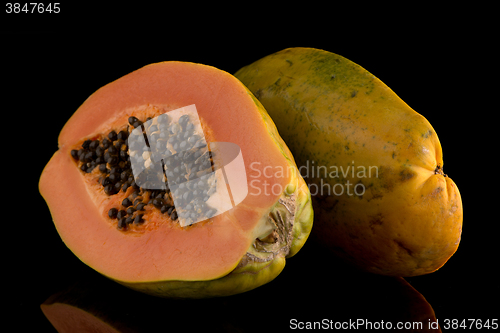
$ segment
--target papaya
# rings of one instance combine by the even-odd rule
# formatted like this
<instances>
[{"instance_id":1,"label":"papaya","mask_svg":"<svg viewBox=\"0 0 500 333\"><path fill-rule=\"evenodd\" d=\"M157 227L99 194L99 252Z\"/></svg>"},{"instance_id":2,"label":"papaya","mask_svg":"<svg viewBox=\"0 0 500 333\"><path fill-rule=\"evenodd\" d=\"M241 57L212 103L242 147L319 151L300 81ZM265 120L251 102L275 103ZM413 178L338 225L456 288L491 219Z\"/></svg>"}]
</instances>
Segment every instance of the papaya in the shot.
<instances>
[{"instance_id":1,"label":"papaya","mask_svg":"<svg viewBox=\"0 0 500 333\"><path fill-rule=\"evenodd\" d=\"M455 182L444 173L442 150L436 131L424 117L412 109L388 87L370 72L342 56L320 49L298 47L285 49L265 57L239 70L235 75L254 93L277 124L279 133L293 153L300 172L307 182L311 193L316 220L312 237L334 254L359 269L378 274L407 277L431 273L442 267L457 250L461 238L463 215L461 196Z\"/></svg>"},{"instance_id":2,"label":"papaya","mask_svg":"<svg viewBox=\"0 0 500 333\"><path fill-rule=\"evenodd\" d=\"M84 263L106 277L138 291L162 297L199 298L230 295L247 291L273 280L284 268L285 259L294 256L304 244L312 228L313 212L308 186L298 172L293 156L279 135L275 125L261 104L242 83L229 73L210 66L188 62L169 61L147 65L96 90L72 115L62 129L58 138L58 149L44 168L39 181L39 190L47 204L57 231L68 248ZM269 169L284 171L270 174Z\"/></svg>"}]
</instances>

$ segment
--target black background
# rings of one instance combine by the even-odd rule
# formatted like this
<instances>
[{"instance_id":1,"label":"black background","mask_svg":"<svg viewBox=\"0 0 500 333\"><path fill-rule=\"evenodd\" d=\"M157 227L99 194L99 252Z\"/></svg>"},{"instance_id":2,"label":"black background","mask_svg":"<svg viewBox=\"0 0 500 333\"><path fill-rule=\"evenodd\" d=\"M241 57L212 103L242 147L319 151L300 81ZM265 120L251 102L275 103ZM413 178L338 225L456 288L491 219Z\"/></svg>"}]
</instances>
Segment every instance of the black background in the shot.
<instances>
[{"instance_id":1,"label":"black background","mask_svg":"<svg viewBox=\"0 0 500 333\"><path fill-rule=\"evenodd\" d=\"M139 316L162 333L182 320L185 330L196 327L238 331L254 328L264 332L274 329L287 330L292 317L302 321L372 318L379 321L396 318L410 307L392 289L394 280L351 272L308 242L294 258L289 259L283 272L272 282L251 292L222 300L190 302L160 300L140 295L108 282L78 260L62 243L52 223L49 211L38 191L37 184L43 168L57 148L57 136L63 125L87 97L100 87L136 69L153 62L176 60L204 63L232 73L243 66L286 47L301 46L320 48L339 54L359 64L381 79L415 110L426 117L439 135L444 154L444 171L455 181L461 192L464 208L463 234L459 249L443 268L432 274L406 279L428 301L443 326L444 319L499 319L498 247L497 180L497 119L498 71L496 67L493 27L484 16L489 10L390 8L368 9L363 16L357 7L327 9L312 4L302 9L283 4L272 15L264 3L243 8L202 8L195 11L142 6L106 7L63 4L61 15L2 14L2 105L3 133L10 135L2 140L4 176L12 187L5 187L3 228L4 262L2 283L7 295L8 322L18 326L15 331L52 331L52 327L38 307L51 295L77 282L90 281L100 289L113 290L130 301L112 305L114 310L129 317ZM99 303L107 301L89 293L88 297Z\"/></svg>"}]
</instances>

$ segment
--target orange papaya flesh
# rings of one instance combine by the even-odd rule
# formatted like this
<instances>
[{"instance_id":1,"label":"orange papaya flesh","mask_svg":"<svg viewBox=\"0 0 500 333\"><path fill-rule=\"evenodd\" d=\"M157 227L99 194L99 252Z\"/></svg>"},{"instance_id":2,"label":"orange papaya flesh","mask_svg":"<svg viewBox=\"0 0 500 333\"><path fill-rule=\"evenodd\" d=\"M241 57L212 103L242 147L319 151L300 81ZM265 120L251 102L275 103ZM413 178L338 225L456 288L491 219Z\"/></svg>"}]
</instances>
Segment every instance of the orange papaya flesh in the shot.
<instances>
[{"instance_id":1,"label":"orange papaya flesh","mask_svg":"<svg viewBox=\"0 0 500 333\"><path fill-rule=\"evenodd\" d=\"M265 57L241 69L235 74L256 96L277 123L279 133L293 153L302 174L310 187L316 219L313 235L316 240L353 265L363 270L384 275L413 276L432 272L443 266L458 248L462 231L463 209L459 191L455 183L443 171L442 149L437 134L429 122L400 99L390 88L362 67L343 57L326 51L310 48L290 48Z\"/></svg>"},{"instance_id":2,"label":"orange papaya flesh","mask_svg":"<svg viewBox=\"0 0 500 333\"><path fill-rule=\"evenodd\" d=\"M312 225L312 209L307 186L296 170L294 159L263 107L241 83L231 75L216 68L199 64L180 62L164 62L146 66L99 89L85 101L64 126L59 136L59 148L42 172L39 188L50 209L56 228L62 239L78 258L91 267L109 278L135 289L160 296L185 297L209 297L243 292L270 281L282 271L285 257L290 257L298 251L306 241ZM210 147L218 143L231 143L240 148L244 172L236 175L241 179L236 187L227 185L226 191L233 193L231 208L212 216L206 216L192 225L179 223L180 217L176 213L162 211L153 199L153 194L161 196L160 201L167 206L167 201L181 214L173 199L174 190L159 189L154 191L139 187L137 176L132 171L133 181L110 192L103 184L112 169L118 167L130 171L136 157L132 152L132 146L120 146L126 153L120 163L106 159L97 167L97 154L90 158L91 162L76 153L93 143L104 150L103 141L113 132L125 131L130 140L136 129L143 130L136 135L151 139L150 126L159 124L160 118L183 110L189 106L195 106L203 136ZM127 211L131 207L135 209L126 216L140 218L125 222L110 212ZM277 176L264 173L263 169L270 166L292 171ZM233 199L240 187L247 187L247 195L237 203ZM249 281L244 277L246 272L252 272L255 278ZM219 175L217 184L224 184L228 172L223 177ZM139 209L133 199L141 199L144 206ZM140 120L144 125L133 127L134 119ZM163 166L165 180L168 167ZM265 241L274 234L273 242ZM168 146L174 154L180 152Z\"/></svg>"}]
</instances>

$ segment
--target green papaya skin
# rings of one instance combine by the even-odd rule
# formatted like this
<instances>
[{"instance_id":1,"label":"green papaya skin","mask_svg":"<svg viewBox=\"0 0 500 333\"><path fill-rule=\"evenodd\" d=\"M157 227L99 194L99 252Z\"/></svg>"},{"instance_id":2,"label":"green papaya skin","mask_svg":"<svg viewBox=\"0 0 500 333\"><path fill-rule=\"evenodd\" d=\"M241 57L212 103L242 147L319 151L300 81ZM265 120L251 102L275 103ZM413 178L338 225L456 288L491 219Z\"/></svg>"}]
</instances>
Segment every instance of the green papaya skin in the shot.
<instances>
[{"instance_id":1,"label":"green papaya skin","mask_svg":"<svg viewBox=\"0 0 500 333\"><path fill-rule=\"evenodd\" d=\"M362 67L343 57L326 51L310 48L289 48L263 58L241 69L235 74L261 102L275 123L281 136L293 154L300 171L310 188L316 220L312 233L313 238L349 263L362 270L379 274L397 276L414 276L430 273L442 267L457 249L461 238L463 212L460 194L456 185L443 171L442 149L436 133L429 122L400 99L390 88Z\"/></svg>"}]
</instances>

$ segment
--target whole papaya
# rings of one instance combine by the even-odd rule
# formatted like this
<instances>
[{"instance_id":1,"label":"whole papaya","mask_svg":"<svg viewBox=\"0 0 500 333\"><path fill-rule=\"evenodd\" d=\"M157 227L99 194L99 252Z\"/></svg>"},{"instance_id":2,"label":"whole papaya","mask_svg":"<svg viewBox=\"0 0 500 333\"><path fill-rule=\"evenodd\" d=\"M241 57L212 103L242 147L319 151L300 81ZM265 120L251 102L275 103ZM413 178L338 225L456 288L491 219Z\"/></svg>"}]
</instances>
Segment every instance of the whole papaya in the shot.
<instances>
[{"instance_id":1,"label":"whole papaya","mask_svg":"<svg viewBox=\"0 0 500 333\"><path fill-rule=\"evenodd\" d=\"M461 238L463 214L462 202L457 186L443 171L442 149L437 135L430 123L406 104L386 85L362 67L343 57L323 50L308 48L289 48L263 58L241 69L235 74L262 103L278 127L278 131L289 147L311 191L316 222L311 236L332 250L335 254L365 271L392 276L414 276L430 273L442 267L457 249Z\"/></svg>"}]
</instances>

